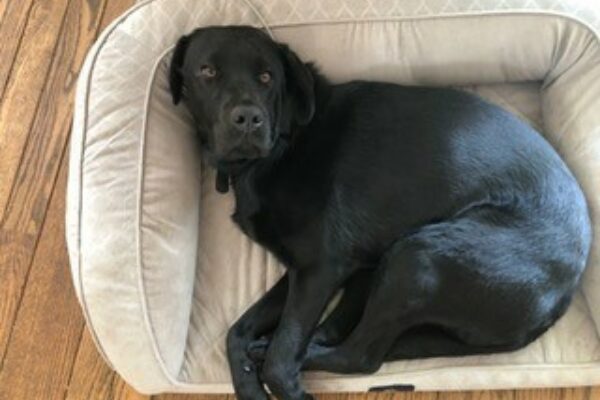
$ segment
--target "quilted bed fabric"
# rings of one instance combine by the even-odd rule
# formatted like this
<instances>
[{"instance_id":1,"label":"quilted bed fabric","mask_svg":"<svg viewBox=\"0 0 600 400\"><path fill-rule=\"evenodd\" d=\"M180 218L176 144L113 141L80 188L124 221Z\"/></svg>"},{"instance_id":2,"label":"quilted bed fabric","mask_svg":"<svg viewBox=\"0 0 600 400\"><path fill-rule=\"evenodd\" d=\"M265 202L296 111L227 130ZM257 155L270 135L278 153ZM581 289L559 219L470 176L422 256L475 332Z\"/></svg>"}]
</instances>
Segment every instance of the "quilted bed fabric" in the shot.
<instances>
[{"instance_id":1,"label":"quilted bed fabric","mask_svg":"<svg viewBox=\"0 0 600 400\"><path fill-rule=\"evenodd\" d=\"M591 1L576 0L144 0L109 27L90 52L79 81L71 147L67 216L67 237L75 287L92 334L106 361L140 392L231 392L223 338L230 324L279 277L283 269L271 255L245 237L230 221L234 199L214 191L214 172L202 165L190 117L183 107L172 106L167 83L167 72L173 45L180 36L202 25L248 24L267 29L275 39L287 43L305 59L315 61L334 82L360 78L421 85L450 85L473 91L511 111L543 133L564 158L584 188L594 222L600 209L600 126L600 48L597 32L600 22L599 9ZM600 223L595 223L595 240L584 280L567 314L551 330L525 349L505 354L386 363L374 376L351 376L316 373L305 374L305 385L312 391L362 391L379 386L409 384L420 390L432 390L587 385L600 383Z\"/></svg>"},{"instance_id":2,"label":"quilted bed fabric","mask_svg":"<svg viewBox=\"0 0 600 400\"><path fill-rule=\"evenodd\" d=\"M557 0L326 0L269 0L253 1L240 0L231 3L233 7L239 7L243 17L259 18L261 22L271 26L323 22L373 19L380 18L385 19L403 17L413 18L426 17L446 17L456 14L499 13L513 11L554 13L567 15L595 27L600 26L600 12L592 1L580 0L573 1ZM207 2L200 5L188 3L189 7L186 11L194 18L222 10L218 5ZM169 7L164 7L159 10L168 18L173 15ZM137 4L148 3L148 0L138 0Z\"/></svg>"}]
</instances>

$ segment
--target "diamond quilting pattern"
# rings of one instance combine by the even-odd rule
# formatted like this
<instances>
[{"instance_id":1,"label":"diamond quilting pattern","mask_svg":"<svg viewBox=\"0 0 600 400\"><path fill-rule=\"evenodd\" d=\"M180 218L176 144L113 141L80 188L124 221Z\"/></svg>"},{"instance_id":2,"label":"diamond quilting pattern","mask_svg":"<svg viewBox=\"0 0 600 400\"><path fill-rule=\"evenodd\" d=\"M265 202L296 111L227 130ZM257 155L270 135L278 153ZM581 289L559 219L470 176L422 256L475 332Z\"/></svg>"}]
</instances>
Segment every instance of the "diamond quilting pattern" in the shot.
<instances>
[{"instance_id":1,"label":"diamond quilting pattern","mask_svg":"<svg viewBox=\"0 0 600 400\"><path fill-rule=\"evenodd\" d=\"M600 9L593 1L579 0L326 0L254 0L232 1L227 2L234 7L249 10L248 3L255 7L270 25L296 24L321 21L399 17L417 17L434 16L464 13L514 11L547 12L565 13L577 17L596 28L600 25ZM193 20L200 24L198 13L207 14L204 10L212 8L214 4L224 4L219 1L212 1L168 0L168 6L158 5L171 13L181 9ZM163 0L142 0L138 3L167 3ZM252 23L255 16L244 23Z\"/></svg>"}]
</instances>

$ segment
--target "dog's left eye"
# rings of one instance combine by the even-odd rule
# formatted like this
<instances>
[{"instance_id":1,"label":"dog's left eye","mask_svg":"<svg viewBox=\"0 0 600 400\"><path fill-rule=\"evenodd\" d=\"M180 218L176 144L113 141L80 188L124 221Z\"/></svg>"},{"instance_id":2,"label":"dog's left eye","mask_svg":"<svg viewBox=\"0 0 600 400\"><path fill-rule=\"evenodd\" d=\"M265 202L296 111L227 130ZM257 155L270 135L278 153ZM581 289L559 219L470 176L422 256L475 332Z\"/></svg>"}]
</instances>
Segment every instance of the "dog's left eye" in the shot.
<instances>
[{"instance_id":1,"label":"dog's left eye","mask_svg":"<svg viewBox=\"0 0 600 400\"><path fill-rule=\"evenodd\" d=\"M259 75L259 78L262 83L267 84L272 81L272 76L270 72L266 71Z\"/></svg>"}]
</instances>

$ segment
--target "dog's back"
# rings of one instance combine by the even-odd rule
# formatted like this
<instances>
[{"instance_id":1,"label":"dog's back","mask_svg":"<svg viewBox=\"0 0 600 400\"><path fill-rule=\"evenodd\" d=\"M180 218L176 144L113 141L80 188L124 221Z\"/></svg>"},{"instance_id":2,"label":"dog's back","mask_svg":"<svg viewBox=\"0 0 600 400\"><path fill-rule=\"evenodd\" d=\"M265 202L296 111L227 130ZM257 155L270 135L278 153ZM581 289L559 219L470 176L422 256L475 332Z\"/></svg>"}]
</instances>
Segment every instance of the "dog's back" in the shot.
<instances>
[{"instance_id":1,"label":"dog's back","mask_svg":"<svg viewBox=\"0 0 600 400\"><path fill-rule=\"evenodd\" d=\"M531 341L546 329L564 312L584 268L589 249L591 232L585 199L575 179L559 156L540 134L510 114L470 94L448 89L416 88L370 82L354 82L332 87L311 124L298 133L292 152L279 164L277 170L261 184L276 201L270 204L270 210L283 210L276 219L279 232L297 232L288 236L267 238L264 244L277 243L273 248L290 264L318 262L314 258L341 252L358 264L376 265L400 243L418 243L419 254L435 264L428 266L409 257L415 265L396 265L411 272L402 280L435 282L439 304L431 308L425 322L442 325L473 344L498 343L487 351L517 348ZM480 300L464 303L464 299L456 299L456 291ZM471 279L480 280L481 286L463 283ZM464 330L464 326L480 326L480 330Z\"/></svg>"},{"instance_id":2,"label":"dog's back","mask_svg":"<svg viewBox=\"0 0 600 400\"><path fill-rule=\"evenodd\" d=\"M302 162L302 168L294 168L294 182L307 182L306 192L316 194L312 199L321 206L333 207L337 225L352 224L343 231L355 231L355 242L385 245L421 225L453 217L472 207L493 205L513 212L562 243L561 251L577 250L578 258L585 260L591 236L585 199L577 182L557 153L541 135L511 114L473 95L452 89L408 87L385 83L369 82L353 82L332 86L311 124L298 133L293 155L287 159L291 167ZM283 162L277 175L283 175L287 164Z\"/></svg>"}]
</instances>

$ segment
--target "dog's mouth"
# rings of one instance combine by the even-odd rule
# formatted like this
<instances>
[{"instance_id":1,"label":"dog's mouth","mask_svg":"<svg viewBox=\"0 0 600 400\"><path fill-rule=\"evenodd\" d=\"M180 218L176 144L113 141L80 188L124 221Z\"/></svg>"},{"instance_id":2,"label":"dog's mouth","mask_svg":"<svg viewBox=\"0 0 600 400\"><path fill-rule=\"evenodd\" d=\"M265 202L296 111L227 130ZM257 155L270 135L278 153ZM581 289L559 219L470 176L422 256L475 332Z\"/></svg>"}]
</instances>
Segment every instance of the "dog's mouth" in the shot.
<instances>
[{"instance_id":1,"label":"dog's mouth","mask_svg":"<svg viewBox=\"0 0 600 400\"><path fill-rule=\"evenodd\" d=\"M238 159L229 159L219 160L217 163L216 168L225 172L235 172L239 170L248 165L259 158L240 158Z\"/></svg>"},{"instance_id":2,"label":"dog's mouth","mask_svg":"<svg viewBox=\"0 0 600 400\"><path fill-rule=\"evenodd\" d=\"M254 162L265 157L240 157L236 158L225 158L216 160L213 164L217 171L216 184L216 190L220 193L227 193L229 190L229 183L230 177L242 171L250 166Z\"/></svg>"},{"instance_id":3,"label":"dog's mouth","mask_svg":"<svg viewBox=\"0 0 600 400\"><path fill-rule=\"evenodd\" d=\"M237 159L221 160L217 161L214 165L217 171L216 182L216 190L220 193L227 193L229 190L229 185L230 177L234 175L247 168L251 164L259 158L239 158Z\"/></svg>"},{"instance_id":4,"label":"dog's mouth","mask_svg":"<svg viewBox=\"0 0 600 400\"><path fill-rule=\"evenodd\" d=\"M227 193L229 189L229 182L231 177L239 174L255 163L266 158L270 155L275 143L269 139L258 143L252 143L248 141L244 141L233 146L226 150L221 149L220 151L213 148L205 142L202 147L205 159L217 172L216 186L216 190L221 193Z\"/></svg>"},{"instance_id":5,"label":"dog's mouth","mask_svg":"<svg viewBox=\"0 0 600 400\"><path fill-rule=\"evenodd\" d=\"M255 161L268 157L273 147L272 143L258 145L250 144L243 144L235 147L230 150L224 155L216 157L217 161L217 168L224 168L226 169L243 167Z\"/></svg>"},{"instance_id":6,"label":"dog's mouth","mask_svg":"<svg viewBox=\"0 0 600 400\"><path fill-rule=\"evenodd\" d=\"M250 151L239 149L233 149L223 154L216 152L205 144L202 148L203 154L209 165L219 170L236 170L258 160L266 158L270 153L272 146L264 149L254 149Z\"/></svg>"}]
</instances>

